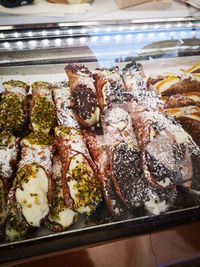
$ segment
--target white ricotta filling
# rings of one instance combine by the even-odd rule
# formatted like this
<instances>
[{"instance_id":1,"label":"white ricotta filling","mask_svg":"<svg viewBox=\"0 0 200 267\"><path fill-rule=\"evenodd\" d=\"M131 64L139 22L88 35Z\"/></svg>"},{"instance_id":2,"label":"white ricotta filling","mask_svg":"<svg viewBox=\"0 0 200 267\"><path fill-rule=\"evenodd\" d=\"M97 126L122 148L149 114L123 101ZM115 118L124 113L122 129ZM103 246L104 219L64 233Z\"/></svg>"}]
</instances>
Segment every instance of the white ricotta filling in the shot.
<instances>
[{"instance_id":1,"label":"white ricotta filling","mask_svg":"<svg viewBox=\"0 0 200 267\"><path fill-rule=\"evenodd\" d=\"M163 179L165 180L157 181L158 184L164 187L166 187L170 185L171 183L170 179L168 178Z\"/></svg>"},{"instance_id":2,"label":"white ricotta filling","mask_svg":"<svg viewBox=\"0 0 200 267\"><path fill-rule=\"evenodd\" d=\"M65 228L66 228L72 225L75 220L76 216L76 213L70 209L66 207L67 208L63 208L63 210L56 216L50 216L50 220L53 221L57 222L58 223L64 227Z\"/></svg>"},{"instance_id":3,"label":"white ricotta filling","mask_svg":"<svg viewBox=\"0 0 200 267\"><path fill-rule=\"evenodd\" d=\"M48 180L47 176L45 172L41 167L37 171L35 176L29 177L29 178L28 182L25 182L21 185L23 186L23 190L19 188L17 188L16 193L16 200L20 205L22 209L22 212L26 220L29 224L33 226L38 227L40 226L41 219L43 219L49 212L49 208L47 196L48 188Z\"/></svg>"},{"instance_id":4,"label":"white ricotta filling","mask_svg":"<svg viewBox=\"0 0 200 267\"><path fill-rule=\"evenodd\" d=\"M149 201L145 202L145 207L148 212L153 215L159 215L161 213L166 211L169 206L169 204L168 206L165 200L161 201L156 197L151 197Z\"/></svg>"},{"instance_id":5,"label":"white ricotta filling","mask_svg":"<svg viewBox=\"0 0 200 267\"><path fill-rule=\"evenodd\" d=\"M92 112L92 116L88 119L85 120L85 123L87 123L89 127L90 126L95 125L99 120L100 114L100 110L98 106L93 114Z\"/></svg>"}]
</instances>

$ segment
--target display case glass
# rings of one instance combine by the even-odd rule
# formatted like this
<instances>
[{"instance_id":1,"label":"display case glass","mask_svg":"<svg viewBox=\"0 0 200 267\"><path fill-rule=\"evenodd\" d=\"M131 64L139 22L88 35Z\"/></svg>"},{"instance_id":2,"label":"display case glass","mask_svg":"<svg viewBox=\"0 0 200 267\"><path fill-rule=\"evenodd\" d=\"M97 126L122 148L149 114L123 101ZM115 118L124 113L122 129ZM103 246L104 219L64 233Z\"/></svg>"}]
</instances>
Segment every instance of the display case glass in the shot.
<instances>
[{"instance_id":1,"label":"display case glass","mask_svg":"<svg viewBox=\"0 0 200 267\"><path fill-rule=\"evenodd\" d=\"M137 66L142 66L142 71L152 88L156 84L150 78L161 77L158 82L172 77L172 83L174 78L182 80L186 79L194 80L193 74L199 84L200 56L200 21L192 18L169 18L163 19L116 21L98 21L75 23L65 23L33 25L0 26L0 70L1 92L5 91L3 83L9 80L20 80L29 84L40 80L54 84L67 81L65 70L66 65L74 66L81 63L93 73L97 68L103 71L117 67L120 77L125 74L129 64L137 70ZM196 170L191 169L191 165L187 170L187 176L183 182L175 176L174 183L182 198L177 198L171 208L159 207L153 210L143 204L135 208L131 214L116 219L108 216L104 201L92 216L80 215L76 223L68 229L55 233L42 226L29 238L8 242L4 240L0 245L1 253L0 263L70 249L78 248L133 235L150 232L174 225L199 220L200 212L198 196L199 192L198 176L194 182L196 187L190 187L191 172L199 174L200 170L198 163L200 159L198 130L200 122L199 107L200 90L198 86L191 92L187 90L182 93L193 92L193 97L188 105L176 106L176 108L190 107L195 108L194 113L185 113L190 119L195 119L197 135L192 136L197 151L195 160ZM91 128L98 135L105 135L107 128L104 115L104 105L100 114L102 122ZM187 158L178 165L178 170L172 168L171 172L182 170L189 160L193 167L191 159ZM162 95L164 101L173 94L162 92L167 88L158 89L158 99ZM164 186L157 176L155 184L166 189L172 184ZM172 110L169 116L173 115L181 123L178 111ZM183 122L186 132L192 133ZM135 100L134 93L126 93ZM169 141L162 139L166 148ZM128 102L133 100L128 100L127 108L130 114L130 106ZM139 139L139 143L143 148L144 142ZM174 105L166 107L170 112ZM135 115L131 113L131 117L134 122ZM121 103L117 103L117 108L121 108ZM120 189L115 185L115 192ZM124 78L126 88L128 82ZM169 176L165 176L164 184ZM165 148L157 151L164 152ZM109 151L113 151L114 144ZM190 70L191 66L196 72ZM141 102L145 99L143 95ZM182 91L178 91L179 96ZM167 157L172 157L170 153ZM118 180L118 185L122 186ZM124 203L128 202L127 198ZM155 172L151 169L151 173Z\"/></svg>"}]
</instances>

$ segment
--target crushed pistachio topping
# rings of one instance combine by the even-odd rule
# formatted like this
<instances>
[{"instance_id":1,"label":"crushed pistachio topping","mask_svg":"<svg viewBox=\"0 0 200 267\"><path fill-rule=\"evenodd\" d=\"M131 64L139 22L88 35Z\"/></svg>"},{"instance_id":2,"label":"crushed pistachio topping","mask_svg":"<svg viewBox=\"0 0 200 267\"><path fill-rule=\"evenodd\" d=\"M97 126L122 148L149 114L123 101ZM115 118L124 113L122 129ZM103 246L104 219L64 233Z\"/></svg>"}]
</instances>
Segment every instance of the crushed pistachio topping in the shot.
<instances>
[{"instance_id":1,"label":"crushed pistachio topping","mask_svg":"<svg viewBox=\"0 0 200 267\"><path fill-rule=\"evenodd\" d=\"M5 131L0 132L0 146L6 147L12 143L14 143L12 142L16 139L15 138L9 131L5 130Z\"/></svg>"},{"instance_id":2,"label":"crushed pistachio topping","mask_svg":"<svg viewBox=\"0 0 200 267\"><path fill-rule=\"evenodd\" d=\"M55 106L53 102L48 100L47 97L43 96L37 96L35 100L35 104L33 110L32 108L31 116L32 124L35 124L37 128L38 131L44 131L51 127L55 124L56 118L56 111Z\"/></svg>"},{"instance_id":3,"label":"crushed pistachio topping","mask_svg":"<svg viewBox=\"0 0 200 267\"><path fill-rule=\"evenodd\" d=\"M35 82L31 85L33 89L34 88L39 87L39 88L43 87L41 88L49 88L49 89L53 86L49 83L44 81L39 81Z\"/></svg>"},{"instance_id":4,"label":"crushed pistachio topping","mask_svg":"<svg viewBox=\"0 0 200 267\"><path fill-rule=\"evenodd\" d=\"M2 97L2 99L0 103L0 129L7 130L11 131L12 132L21 130L23 127L25 123L26 117L23 107L23 103L20 98L14 93L10 93L4 94L3 92Z\"/></svg>"},{"instance_id":5,"label":"crushed pistachio topping","mask_svg":"<svg viewBox=\"0 0 200 267\"><path fill-rule=\"evenodd\" d=\"M28 182L30 178L32 178L36 177L37 171L38 173L39 165L37 164L31 164L33 165L28 164L24 166L17 172L17 183L16 188L20 188L23 192L24 188L23 190L23 183L27 183Z\"/></svg>"},{"instance_id":6,"label":"crushed pistachio topping","mask_svg":"<svg viewBox=\"0 0 200 267\"><path fill-rule=\"evenodd\" d=\"M95 177L93 172L92 170L88 168L88 166L86 162L79 162L76 167L71 170L68 175L70 180L75 180L76 182L73 186L75 190L76 194L75 206L77 210L78 209L82 207L89 207L90 209L88 216L89 215L94 211L102 199L101 185L97 177Z\"/></svg>"},{"instance_id":7,"label":"crushed pistachio topping","mask_svg":"<svg viewBox=\"0 0 200 267\"><path fill-rule=\"evenodd\" d=\"M78 129L73 128L69 127L61 126L62 125L58 126L55 129L55 134L58 136L67 137L69 139L71 138L76 139L76 136L79 140L80 136L82 136L81 131Z\"/></svg>"},{"instance_id":8,"label":"crushed pistachio topping","mask_svg":"<svg viewBox=\"0 0 200 267\"><path fill-rule=\"evenodd\" d=\"M53 138L47 134L40 132L32 132L24 139L27 139L30 144L35 145L35 144L41 146L45 146L52 145L53 143Z\"/></svg>"},{"instance_id":9,"label":"crushed pistachio topping","mask_svg":"<svg viewBox=\"0 0 200 267\"><path fill-rule=\"evenodd\" d=\"M10 85L15 87L19 87L28 88L29 87L26 83L19 80L11 80L4 82L3 85Z\"/></svg>"},{"instance_id":10,"label":"crushed pistachio topping","mask_svg":"<svg viewBox=\"0 0 200 267\"><path fill-rule=\"evenodd\" d=\"M66 207L66 203L65 205L64 199L61 193L61 182L60 184L59 180L56 180L54 184L54 198L52 208L52 213L54 217L54 219L59 219L59 215Z\"/></svg>"}]
</instances>

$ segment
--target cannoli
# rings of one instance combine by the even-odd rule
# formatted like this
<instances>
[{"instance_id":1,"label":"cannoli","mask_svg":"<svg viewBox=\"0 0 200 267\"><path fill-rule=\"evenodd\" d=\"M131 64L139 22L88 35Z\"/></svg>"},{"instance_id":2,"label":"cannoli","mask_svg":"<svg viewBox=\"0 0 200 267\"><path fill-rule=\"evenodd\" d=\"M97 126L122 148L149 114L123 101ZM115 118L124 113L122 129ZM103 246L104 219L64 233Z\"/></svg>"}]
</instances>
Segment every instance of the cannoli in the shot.
<instances>
[{"instance_id":1,"label":"cannoli","mask_svg":"<svg viewBox=\"0 0 200 267\"><path fill-rule=\"evenodd\" d=\"M77 213L75 212L66 205L64 201L64 197L62 187L62 180L61 163L59 155L57 155L53 157L53 180L52 178L53 186L53 197L52 204L50 208L50 212L46 221L45 222L46 226L51 230L55 232L59 232L63 231L71 226L77 219Z\"/></svg>"},{"instance_id":2,"label":"cannoli","mask_svg":"<svg viewBox=\"0 0 200 267\"><path fill-rule=\"evenodd\" d=\"M18 138L14 137L11 133L7 131L4 131L0 133L0 239L4 238L4 230L5 222L7 215L6 209L7 207L7 199L8 191L11 185L18 158L19 146Z\"/></svg>"},{"instance_id":3,"label":"cannoli","mask_svg":"<svg viewBox=\"0 0 200 267\"><path fill-rule=\"evenodd\" d=\"M93 74L95 81L97 93L98 100L102 111L112 106L112 104L121 103L127 101L127 93L124 87L124 85L120 76L119 70L116 66L115 68L109 69L96 69Z\"/></svg>"},{"instance_id":4,"label":"cannoli","mask_svg":"<svg viewBox=\"0 0 200 267\"><path fill-rule=\"evenodd\" d=\"M172 117L167 116L164 110L157 107L157 105L152 105L152 99L155 98L154 103L158 102L154 93L147 88L143 90L144 96L138 99L138 93L135 92L142 90L133 87L132 91L134 100L129 105L133 123L137 132L138 141L142 156L142 166L147 180L153 184L157 184L163 187L167 187L175 185L181 185L187 188L192 188L197 177L194 171L195 167L191 159L195 156L199 160L199 149L192 139ZM147 93L146 95L153 94L154 98L145 97L145 90Z\"/></svg>"},{"instance_id":5,"label":"cannoli","mask_svg":"<svg viewBox=\"0 0 200 267\"><path fill-rule=\"evenodd\" d=\"M10 184L11 185L14 172L16 170L16 166L18 158L19 148L19 142L18 138L17 138L9 132L8 131L4 131L0 133L0 178L6 182L9 188Z\"/></svg>"},{"instance_id":6,"label":"cannoli","mask_svg":"<svg viewBox=\"0 0 200 267\"><path fill-rule=\"evenodd\" d=\"M191 68L190 66L190 68L185 70L184 72L187 73L191 73L200 74L200 62L195 63Z\"/></svg>"},{"instance_id":7,"label":"cannoli","mask_svg":"<svg viewBox=\"0 0 200 267\"><path fill-rule=\"evenodd\" d=\"M96 95L96 92L93 80L92 74L85 66L77 64L68 64L65 68L66 73L68 77L71 96L71 106L78 122L81 126L85 127L89 127L95 125L99 120L99 108Z\"/></svg>"},{"instance_id":8,"label":"cannoli","mask_svg":"<svg viewBox=\"0 0 200 267\"><path fill-rule=\"evenodd\" d=\"M177 94L170 96L163 96L162 99L164 103L164 107L165 109L170 108L175 108L191 106L200 106L200 92L190 92L188 93Z\"/></svg>"},{"instance_id":9,"label":"cannoli","mask_svg":"<svg viewBox=\"0 0 200 267\"><path fill-rule=\"evenodd\" d=\"M22 149L21 154L21 159L15 179L8 195L8 218L6 226L6 233L7 239L11 241L24 238L29 234L29 230L39 227L44 219L49 213L49 206L52 201L52 157L53 147L51 138L43 133L32 133L27 137L21 140Z\"/></svg>"},{"instance_id":10,"label":"cannoli","mask_svg":"<svg viewBox=\"0 0 200 267\"><path fill-rule=\"evenodd\" d=\"M56 84L53 89L53 94L54 102L56 107L57 121L58 125L64 125L66 126L75 128L79 128L79 125L71 108L71 96L69 86L65 83L58 83L60 84Z\"/></svg>"},{"instance_id":11,"label":"cannoli","mask_svg":"<svg viewBox=\"0 0 200 267\"><path fill-rule=\"evenodd\" d=\"M167 108L166 111L167 112L177 119L185 130L186 131L190 134L195 142L199 145L200 145L200 107L196 106L185 106L187 107L171 108Z\"/></svg>"},{"instance_id":12,"label":"cannoli","mask_svg":"<svg viewBox=\"0 0 200 267\"><path fill-rule=\"evenodd\" d=\"M3 85L5 90L2 94L1 96L0 107L0 130L7 130L13 133L21 133L24 129L26 125L27 115L26 116L27 108L27 103L26 98L29 87L26 83L20 81L14 80L9 80L11 81L4 82Z\"/></svg>"},{"instance_id":13,"label":"cannoli","mask_svg":"<svg viewBox=\"0 0 200 267\"><path fill-rule=\"evenodd\" d=\"M127 218L129 213L127 208L124 204L119 198L115 191L115 190L111 176L110 162L106 146L104 142L104 139L102 135L97 135L94 133L86 131L83 131L83 135L90 153L93 160L97 166L99 175L101 181L103 194L107 209L112 216L113 217L119 219Z\"/></svg>"},{"instance_id":14,"label":"cannoli","mask_svg":"<svg viewBox=\"0 0 200 267\"><path fill-rule=\"evenodd\" d=\"M161 94L167 96L173 95L175 94L179 94L191 92L200 92L200 80L196 74L191 74L187 73L189 74L183 74L179 76L172 75L155 78L149 78L147 82L148 86L150 85Z\"/></svg>"},{"instance_id":15,"label":"cannoli","mask_svg":"<svg viewBox=\"0 0 200 267\"><path fill-rule=\"evenodd\" d=\"M61 160L62 166L62 183L65 202L69 208L79 213L83 213L89 215L96 209L102 200L101 185L97 172L97 168L90 156L86 146L83 140L83 137L81 133L78 129L64 127L62 126L55 127L56 142Z\"/></svg>"},{"instance_id":16,"label":"cannoli","mask_svg":"<svg viewBox=\"0 0 200 267\"><path fill-rule=\"evenodd\" d=\"M32 93L31 110L30 114L31 128L35 131L40 131L45 133L49 133L51 129L55 126L56 120L56 113L55 106L52 99L52 85L46 82L35 82L31 85L32 87Z\"/></svg>"}]
</instances>

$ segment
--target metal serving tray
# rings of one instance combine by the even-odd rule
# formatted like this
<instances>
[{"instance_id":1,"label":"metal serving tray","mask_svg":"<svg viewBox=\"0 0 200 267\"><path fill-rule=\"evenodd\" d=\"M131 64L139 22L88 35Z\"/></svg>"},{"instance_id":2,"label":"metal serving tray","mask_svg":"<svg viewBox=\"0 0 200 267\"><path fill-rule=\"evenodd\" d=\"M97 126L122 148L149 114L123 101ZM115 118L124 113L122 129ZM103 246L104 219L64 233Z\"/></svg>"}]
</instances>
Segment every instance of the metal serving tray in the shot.
<instances>
[{"instance_id":1,"label":"metal serving tray","mask_svg":"<svg viewBox=\"0 0 200 267\"><path fill-rule=\"evenodd\" d=\"M41 25L36 28L32 25L15 27L11 26L5 27L1 27L0 40L0 81L11 79L20 79L24 81L31 82L40 79L53 82L65 80L64 65L70 62L83 62L91 69L100 66L110 67L117 64L121 67L132 60L135 60L142 63L147 74L159 74L162 70L169 71L174 71L179 67L185 67L191 65L195 62L200 60L200 22L191 18L182 20L180 19L168 19L168 21L128 21L108 23L104 22L100 23L90 22L92 23L63 24ZM121 221L114 222L92 226L86 226L81 223L74 226L67 231L61 233L39 232L37 237L15 242L0 244L1 257L0 258L0 264L16 260L60 251L68 249L69 250L86 246L108 242L112 240L159 230L174 225L193 222L200 219L200 206L193 206L183 209L171 211L157 216L144 216Z\"/></svg>"}]
</instances>

